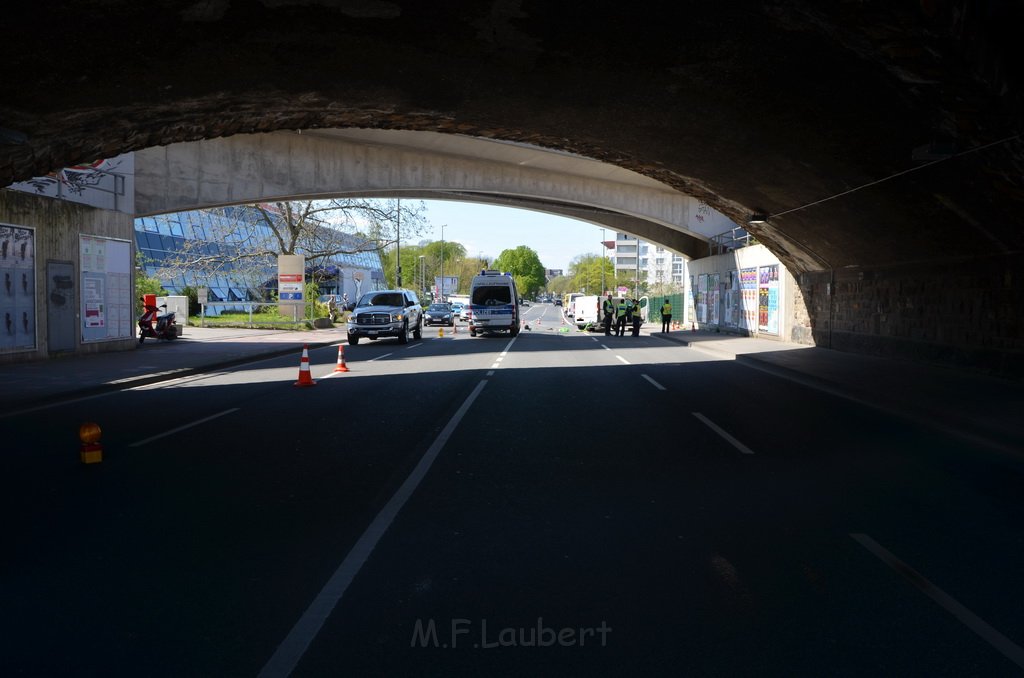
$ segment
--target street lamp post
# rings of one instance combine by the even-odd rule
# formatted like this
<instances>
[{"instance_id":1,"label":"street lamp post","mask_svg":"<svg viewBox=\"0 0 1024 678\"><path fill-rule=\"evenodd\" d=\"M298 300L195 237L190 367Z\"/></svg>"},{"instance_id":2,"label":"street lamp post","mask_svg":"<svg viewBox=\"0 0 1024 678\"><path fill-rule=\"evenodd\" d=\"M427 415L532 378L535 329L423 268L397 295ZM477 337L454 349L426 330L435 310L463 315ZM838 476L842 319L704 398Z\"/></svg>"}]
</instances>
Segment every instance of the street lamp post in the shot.
<instances>
[{"instance_id":1,"label":"street lamp post","mask_svg":"<svg viewBox=\"0 0 1024 678\"><path fill-rule=\"evenodd\" d=\"M636 277L634 289L634 298L639 300L639 291L640 259L640 240L637 236L636 255Z\"/></svg>"},{"instance_id":2,"label":"street lamp post","mask_svg":"<svg viewBox=\"0 0 1024 678\"><path fill-rule=\"evenodd\" d=\"M420 281L420 295L425 296L425 255L419 255Z\"/></svg>"},{"instance_id":3,"label":"street lamp post","mask_svg":"<svg viewBox=\"0 0 1024 678\"><path fill-rule=\"evenodd\" d=\"M396 287L400 289L402 286L402 274L400 254L400 198L397 201L396 237Z\"/></svg>"},{"instance_id":4,"label":"street lamp post","mask_svg":"<svg viewBox=\"0 0 1024 678\"><path fill-rule=\"evenodd\" d=\"M601 285L602 285L601 296L604 296L606 290L605 279L605 269L604 265L605 261L605 230L601 229L602 236L600 253L601 252L600 260L602 280Z\"/></svg>"},{"instance_id":5,"label":"street lamp post","mask_svg":"<svg viewBox=\"0 0 1024 678\"><path fill-rule=\"evenodd\" d=\"M444 231L445 227L443 223L441 226L441 259L440 266L441 288L441 300L442 304L445 300L444 288L445 286L444 269L445 247Z\"/></svg>"}]
</instances>

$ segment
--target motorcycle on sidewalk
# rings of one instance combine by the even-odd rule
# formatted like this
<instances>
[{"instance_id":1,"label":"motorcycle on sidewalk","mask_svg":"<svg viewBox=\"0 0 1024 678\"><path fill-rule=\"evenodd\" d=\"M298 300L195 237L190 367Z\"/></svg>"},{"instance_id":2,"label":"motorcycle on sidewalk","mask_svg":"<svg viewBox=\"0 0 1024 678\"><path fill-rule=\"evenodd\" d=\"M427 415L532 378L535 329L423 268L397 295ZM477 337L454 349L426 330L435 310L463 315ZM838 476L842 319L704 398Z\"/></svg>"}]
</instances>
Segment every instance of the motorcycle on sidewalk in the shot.
<instances>
[{"instance_id":1,"label":"motorcycle on sidewalk","mask_svg":"<svg viewBox=\"0 0 1024 678\"><path fill-rule=\"evenodd\" d=\"M139 329L139 344L143 344L146 337L167 340L175 340L178 335L175 312L166 312L167 305L163 304L159 307L145 305L145 311L138 321ZM159 314L159 308L165 309L165 314Z\"/></svg>"}]
</instances>

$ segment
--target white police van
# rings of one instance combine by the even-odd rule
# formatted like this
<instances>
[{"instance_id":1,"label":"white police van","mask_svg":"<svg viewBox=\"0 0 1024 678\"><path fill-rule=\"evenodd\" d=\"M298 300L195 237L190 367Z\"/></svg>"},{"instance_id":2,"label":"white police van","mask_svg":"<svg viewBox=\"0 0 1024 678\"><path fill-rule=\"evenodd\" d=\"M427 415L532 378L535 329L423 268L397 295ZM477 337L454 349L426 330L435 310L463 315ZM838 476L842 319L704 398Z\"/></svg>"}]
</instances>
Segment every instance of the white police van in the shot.
<instances>
[{"instance_id":1,"label":"white police van","mask_svg":"<svg viewBox=\"0 0 1024 678\"><path fill-rule=\"evenodd\" d=\"M479 333L504 331L508 331L513 337L518 335L520 327L520 306L518 292L512 274L491 270L481 270L479 275L474 276L470 290L470 304L471 314L469 330L472 337Z\"/></svg>"}]
</instances>

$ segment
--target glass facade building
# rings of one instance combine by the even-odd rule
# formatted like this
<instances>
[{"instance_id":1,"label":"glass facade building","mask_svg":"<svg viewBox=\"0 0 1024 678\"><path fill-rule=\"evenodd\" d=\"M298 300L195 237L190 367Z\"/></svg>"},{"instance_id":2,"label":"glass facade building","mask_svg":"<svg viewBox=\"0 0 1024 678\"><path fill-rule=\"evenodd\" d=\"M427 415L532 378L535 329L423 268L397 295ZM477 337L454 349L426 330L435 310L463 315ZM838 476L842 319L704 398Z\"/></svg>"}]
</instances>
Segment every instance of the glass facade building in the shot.
<instances>
[{"instance_id":1,"label":"glass facade building","mask_svg":"<svg viewBox=\"0 0 1024 678\"><path fill-rule=\"evenodd\" d=\"M224 262L214 270L182 270L178 267L167 267L186 247L191 254L230 257L243 251L248 241L273 238L272 229L263 221L262 212L250 206L232 206L136 218L134 226L137 250L142 256L142 264L146 275L159 278L164 288L171 294L181 294L185 287L208 287L210 296L208 301L224 302L265 301L277 287L276 259L269 257L263 261L248 261L243 269ZM348 294L353 301L360 293L384 288L383 266L376 250L333 255L329 261L319 264L307 263L307 281L317 274L322 294ZM331 235L345 244L346 239L351 240L352 249L356 248L356 238L339 232ZM232 307L219 306L221 311Z\"/></svg>"}]
</instances>

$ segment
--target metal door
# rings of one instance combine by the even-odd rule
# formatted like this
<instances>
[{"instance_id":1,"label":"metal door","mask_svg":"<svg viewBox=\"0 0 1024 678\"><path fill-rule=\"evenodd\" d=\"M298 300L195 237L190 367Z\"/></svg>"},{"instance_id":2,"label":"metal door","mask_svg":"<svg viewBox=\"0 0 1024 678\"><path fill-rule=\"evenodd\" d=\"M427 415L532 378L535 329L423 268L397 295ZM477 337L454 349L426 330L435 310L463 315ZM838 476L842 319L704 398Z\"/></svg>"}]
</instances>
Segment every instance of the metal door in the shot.
<instances>
[{"instance_id":1,"label":"metal door","mask_svg":"<svg viewBox=\"0 0 1024 678\"><path fill-rule=\"evenodd\" d=\"M47 313L47 344L49 353L74 351L76 346L76 289L74 264L70 262L47 261L47 295L46 299Z\"/></svg>"}]
</instances>

